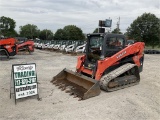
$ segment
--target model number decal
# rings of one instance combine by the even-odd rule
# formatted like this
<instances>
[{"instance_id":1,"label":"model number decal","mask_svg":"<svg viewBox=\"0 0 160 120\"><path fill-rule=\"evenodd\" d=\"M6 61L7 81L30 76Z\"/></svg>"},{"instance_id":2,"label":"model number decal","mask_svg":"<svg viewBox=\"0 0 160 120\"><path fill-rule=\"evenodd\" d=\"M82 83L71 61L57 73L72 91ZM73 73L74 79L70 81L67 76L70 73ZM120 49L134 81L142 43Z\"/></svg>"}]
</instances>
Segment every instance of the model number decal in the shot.
<instances>
[{"instance_id":1,"label":"model number decal","mask_svg":"<svg viewBox=\"0 0 160 120\"><path fill-rule=\"evenodd\" d=\"M121 54L117 55L117 59L118 59L124 55L125 53L126 55L126 51L122 52Z\"/></svg>"}]
</instances>

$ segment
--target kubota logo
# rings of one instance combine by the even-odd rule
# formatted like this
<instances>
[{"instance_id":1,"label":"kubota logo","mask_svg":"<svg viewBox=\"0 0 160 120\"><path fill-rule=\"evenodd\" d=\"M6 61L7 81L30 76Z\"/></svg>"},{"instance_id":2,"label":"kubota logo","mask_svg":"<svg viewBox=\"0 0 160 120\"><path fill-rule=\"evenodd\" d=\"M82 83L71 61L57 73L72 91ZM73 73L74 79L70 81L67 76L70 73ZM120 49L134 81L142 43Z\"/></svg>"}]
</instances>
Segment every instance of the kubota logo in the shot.
<instances>
[{"instance_id":1,"label":"kubota logo","mask_svg":"<svg viewBox=\"0 0 160 120\"><path fill-rule=\"evenodd\" d=\"M117 59L118 59L124 55L125 53L126 55L126 51L123 52L118 55L117 54Z\"/></svg>"}]
</instances>

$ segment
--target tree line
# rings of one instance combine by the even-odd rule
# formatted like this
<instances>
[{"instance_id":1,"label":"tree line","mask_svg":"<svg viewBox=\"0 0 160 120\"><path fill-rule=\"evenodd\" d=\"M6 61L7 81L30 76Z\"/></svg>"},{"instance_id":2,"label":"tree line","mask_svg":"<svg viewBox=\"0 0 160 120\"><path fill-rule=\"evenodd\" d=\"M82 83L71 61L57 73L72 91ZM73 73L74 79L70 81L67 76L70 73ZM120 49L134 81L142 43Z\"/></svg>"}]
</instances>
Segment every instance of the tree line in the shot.
<instances>
[{"instance_id":1,"label":"tree line","mask_svg":"<svg viewBox=\"0 0 160 120\"><path fill-rule=\"evenodd\" d=\"M76 40L84 40L85 38L85 34L84 36L82 29L74 25L68 25L66 26L62 29L58 29L55 33L55 34L50 30L47 29L41 30L35 25L33 24L28 24L19 27L19 32L18 34L16 30L15 32L16 23L15 20L12 19L8 17L3 16L1 17L0 18L0 36L11 37L25 37L29 39L33 39L38 38L44 40Z\"/></svg>"},{"instance_id":2,"label":"tree line","mask_svg":"<svg viewBox=\"0 0 160 120\"><path fill-rule=\"evenodd\" d=\"M31 24L27 24L19 27L20 29L18 34L15 30L16 24L16 23L14 20L8 17L3 16L1 17L0 18L0 35L1 35L9 37L13 37L17 36L26 37L30 39L41 38L39 39L46 40L53 40L51 39L58 40L84 40L85 38L85 36L82 30L78 27L74 25L68 25L63 28L58 29L54 34L51 30L46 29L42 30L41 30L35 25ZM141 41L145 42L146 45L152 46L152 48L153 48L158 45L160 48L160 18L157 17L153 14L149 13L145 13L140 16L137 17L130 25L127 29L125 34L128 38L129 39L133 39L137 41ZM110 33L115 33L122 34L121 30L117 28L116 28ZM93 33L97 33L98 32L98 28L96 28L93 32Z\"/></svg>"}]
</instances>

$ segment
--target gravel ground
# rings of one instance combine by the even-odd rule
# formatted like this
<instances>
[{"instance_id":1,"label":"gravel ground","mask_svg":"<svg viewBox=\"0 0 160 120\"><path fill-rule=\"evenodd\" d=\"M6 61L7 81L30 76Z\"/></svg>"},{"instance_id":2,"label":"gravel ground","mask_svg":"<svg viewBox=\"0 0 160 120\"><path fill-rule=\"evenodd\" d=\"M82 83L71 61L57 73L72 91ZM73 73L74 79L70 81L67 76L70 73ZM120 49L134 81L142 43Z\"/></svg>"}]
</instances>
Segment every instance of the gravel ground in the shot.
<instances>
[{"instance_id":1,"label":"gravel ground","mask_svg":"<svg viewBox=\"0 0 160 120\"><path fill-rule=\"evenodd\" d=\"M32 55L18 55L14 57L8 61L1 60L0 63L0 120L20 120L24 119L29 120L75 120L134 120L160 120L160 59L160 55L145 55L144 65L144 69L141 74L141 80L140 84L135 86L109 93L102 91L100 95L83 101L78 101L78 98L73 98L73 96L69 96L67 93L63 92L56 87L50 83L51 79L64 68L75 70L77 60L77 56L64 55L60 53L36 50ZM38 101L35 96L17 100L17 105L14 104L14 97L9 98L10 88L10 77L12 64L16 64L18 63L36 63L37 67L38 80L39 84L39 95L42 100Z\"/></svg>"}]
</instances>

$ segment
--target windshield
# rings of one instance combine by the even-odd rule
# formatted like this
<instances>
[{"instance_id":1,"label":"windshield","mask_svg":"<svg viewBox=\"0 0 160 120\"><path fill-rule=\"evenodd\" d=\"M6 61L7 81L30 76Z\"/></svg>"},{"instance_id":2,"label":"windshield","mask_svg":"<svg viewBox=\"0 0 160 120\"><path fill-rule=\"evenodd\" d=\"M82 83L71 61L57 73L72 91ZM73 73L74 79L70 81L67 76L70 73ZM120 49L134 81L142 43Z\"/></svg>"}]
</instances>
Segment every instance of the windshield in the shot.
<instances>
[{"instance_id":1,"label":"windshield","mask_svg":"<svg viewBox=\"0 0 160 120\"><path fill-rule=\"evenodd\" d=\"M98 59L99 61L102 52L102 48L103 38L102 36L91 36L89 39L88 53L87 57L88 55L88 59L89 61L95 63Z\"/></svg>"},{"instance_id":2,"label":"windshield","mask_svg":"<svg viewBox=\"0 0 160 120\"><path fill-rule=\"evenodd\" d=\"M90 48L97 48L101 47L103 41L103 37L98 36L94 36L90 38Z\"/></svg>"}]
</instances>

